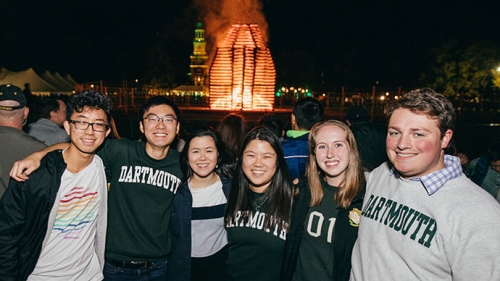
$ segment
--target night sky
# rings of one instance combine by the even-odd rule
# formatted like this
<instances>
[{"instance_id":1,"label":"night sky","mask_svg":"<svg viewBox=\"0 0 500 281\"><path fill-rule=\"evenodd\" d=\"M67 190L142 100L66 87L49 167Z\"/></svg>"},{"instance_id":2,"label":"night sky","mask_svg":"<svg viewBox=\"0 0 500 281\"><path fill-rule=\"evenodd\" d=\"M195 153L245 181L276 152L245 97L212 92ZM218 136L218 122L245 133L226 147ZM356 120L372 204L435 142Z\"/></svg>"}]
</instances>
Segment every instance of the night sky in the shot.
<instances>
[{"instance_id":1,"label":"night sky","mask_svg":"<svg viewBox=\"0 0 500 281\"><path fill-rule=\"evenodd\" d=\"M257 2L261 7L269 28L269 47L276 63L279 83L311 80L314 87L368 87L378 81L380 85L410 87L419 86L419 76L426 68L430 50L452 39L456 39L464 46L476 42L488 42L500 47L500 0L464 1L416 0L371 0L268 0L260 1L240 0L239 2ZM172 0L168 1L150 0L135 1L119 0L58 1L52 0L40 1L2 0L2 23L0 27L0 66L12 70L22 70L32 67L39 73L48 70L70 75L78 82L131 80L142 77L148 65L160 55L171 66L166 70L175 74L176 83L183 83L189 68L189 61L196 22L201 21L207 26L206 17L196 0ZM206 0L207 5L214 1Z\"/></svg>"}]
</instances>

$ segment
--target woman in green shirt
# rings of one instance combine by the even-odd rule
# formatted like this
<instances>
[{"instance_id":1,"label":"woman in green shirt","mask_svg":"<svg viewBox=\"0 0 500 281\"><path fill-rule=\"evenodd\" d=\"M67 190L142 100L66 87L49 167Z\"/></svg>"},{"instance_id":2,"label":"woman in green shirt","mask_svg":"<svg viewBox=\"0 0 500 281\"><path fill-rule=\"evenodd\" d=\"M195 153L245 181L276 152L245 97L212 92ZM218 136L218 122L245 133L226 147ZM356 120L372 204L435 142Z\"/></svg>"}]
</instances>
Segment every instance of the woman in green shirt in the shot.
<instances>
[{"instance_id":1,"label":"woman in green shirt","mask_svg":"<svg viewBox=\"0 0 500 281\"><path fill-rule=\"evenodd\" d=\"M317 124L311 129L309 137L309 159L306 169L306 177L300 178L299 187L293 206L291 226L287 237L282 279L287 281L348 280L350 274L352 249L356 241L365 185L365 179L355 139L349 128L342 122L335 120L328 120Z\"/></svg>"},{"instance_id":2,"label":"woman in green shirt","mask_svg":"<svg viewBox=\"0 0 500 281\"><path fill-rule=\"evenodd\" d=\"M226 265L226 280L245 281L243 280L275 281L279 280L287 231L289 226L291 209L293 188L289 171L286 164L279 139L266 127L257 127L248 133L243 141L229 194L225 216L225 220L228 239L228 257Z\"/></svg>"}]
</instances>

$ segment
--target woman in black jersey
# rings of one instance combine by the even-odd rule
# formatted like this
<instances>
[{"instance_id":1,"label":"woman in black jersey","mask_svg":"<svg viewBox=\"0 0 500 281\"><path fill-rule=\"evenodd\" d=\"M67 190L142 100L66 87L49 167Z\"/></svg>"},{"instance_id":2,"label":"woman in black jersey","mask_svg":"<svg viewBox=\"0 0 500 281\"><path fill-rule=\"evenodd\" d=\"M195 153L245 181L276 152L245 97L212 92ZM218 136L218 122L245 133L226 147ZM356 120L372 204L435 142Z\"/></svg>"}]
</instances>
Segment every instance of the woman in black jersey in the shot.
<instances>
[{"instance_id":1,"label":"woman in black jersey","mask_svg":"<svg viewBox=\"0 0 500 281\"><path fill-rule=\"evenodd\" d=\"M242 281L246 280L273 281L279 280L286 235L289 227L293 188L289 171L283 156L281 145L277 136L266 127L257 127L248 133L243 141L229 194L225 216L225 220L228 237L228 259L226 265L226 280L235 280Z\"/></svg>"},{"instance_id":2,"label":"woman in black jersey","mask_svg":"<svg viewBox=\"0 0 500 281\"><path fill-rule=\"evenodd\" d=\"M309 137L309 158L306 169L306 176L300 179L298 192L294 201L291 226L287 237L282 279L287 281L332 280L349 280L351 264L351 254L357 235L365 184L365 178L356 143L354 136L347 125L337 120L330 120L317 123L311 130Z\"/></svg>"}]
</instances>

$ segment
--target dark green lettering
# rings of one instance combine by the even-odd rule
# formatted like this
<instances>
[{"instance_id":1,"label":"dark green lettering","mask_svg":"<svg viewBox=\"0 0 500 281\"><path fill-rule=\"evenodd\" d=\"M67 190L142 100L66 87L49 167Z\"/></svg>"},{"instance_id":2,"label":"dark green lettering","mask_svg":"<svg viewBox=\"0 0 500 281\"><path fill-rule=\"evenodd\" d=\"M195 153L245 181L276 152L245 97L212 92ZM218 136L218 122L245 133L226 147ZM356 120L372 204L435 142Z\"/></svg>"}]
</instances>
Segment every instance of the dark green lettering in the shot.
<instances>
[{"instance_id":1,"label":"dark green lettering","mask_svg":"<svg viewBox=\"0 0 500 281\"><path fill-rule=\"evenodd\" d=\"M366 208L365 209L362 213L362 215L366 217L370 217L372 215L370 214L373 208L377 201L378 197L373 197L373 195L371 196Z\"/></svg>"},{"instance_id":2,"label":"dark green lettering","mask_svg":"<svg viewBox=\"0 0 500 281\"><path fill-rule=\"evenodd\" d=\"M386 201L386 198L382 197L381 197L379 201L377 206L374 211L371 215L370 218L377 220L378 220L380 210L381 210Z\"/></svg>"},{"instance_id":3,"label":"dark green lettering","mask_svg":"<svg viewBox=\"0 0 500 281\"><path fill-rule=\"evenodd\" d=\"M395 223L394 230L399 231L401 230L403 223L405 220L405 219L407 216L409 208L407 206L403 205L400 206L403 206L399 215L398 218L397 222ZM392 228L392 223L391 226Z\"/></svg>"},{"instance_id":4,"label":"dark green lettering","mask_svg":"<svg viewBox=\"0 0 500 281\"><path fill-rule=\"evenodd\" d=\"M430 218L429 217L429 222L424 232L418 242L428 248L430 248L431 242L433 238L437 231L437 225L434 219ZM426 238L427 236L427 240Z\"/></svg>"},{"instance_id":5,"label":"dark green lettering","mask_svg":"<svg viewBox=\"0 0 500 281\"><path fill-rule=\"evenodd\" d=\"M371 203L371 201L374 199L374 195L372 194L366 203L363 207L365 207L362 210L362 214L364 214L365 213L367 208Z\"/></svg>"},{"instance_id":6,"label":"dark green lettering","mask_svg":"<svg viewBox=\"0 0 500 281\"><path fill-rule=\"evenodd\" d=\"M413 208L412 210L411 208L410 213L407 217L408 218L414 213L411 220L406 220L403 227L401 231L403 235L406 235L411 227L416 218L420 213L421 212L415 211Z\"/></svg>"},{"instance_id":7,"label":"dark green lettering","mask_svg":"<svg viewBox=\"0 0 500 281\"><path fill-rule=\"evenodd\" d=\"M396 202L393 203L391 207L387 216L384 222L385 225L387 225L388 221L391 221L391 224L388 226L392 228L393 228L394 224L398 217L402 207L402 205L401 205Z\"/></svg>"},{"instance_id":8,"label":"dark green lettering","mask_svg":"<svg viewBox=\"0 0 500 281\"><path fill-rule=\"evenodd\" d=\"M386 216L387 212L390 208L393 202L392 200L388 200L386 204L385 205L385 209L383 214L380 220L381 223L382 221Z\"/></svg>"},{"instance_id":9,"label":"dark green lettering","mask_svg":"<svg viewBox=\"0 0 500 281\"><path fill-rule=\"evenodd\" d=\"M424 214L420 213L420 214L417 219L418 223L418 225L414 232L413 233L410 237L413 241L414 240L416 239L416 236L419 231L422 224L423 223L427 224L428 220L429 222L429 217Z\"/></svg>"}]
</instances>

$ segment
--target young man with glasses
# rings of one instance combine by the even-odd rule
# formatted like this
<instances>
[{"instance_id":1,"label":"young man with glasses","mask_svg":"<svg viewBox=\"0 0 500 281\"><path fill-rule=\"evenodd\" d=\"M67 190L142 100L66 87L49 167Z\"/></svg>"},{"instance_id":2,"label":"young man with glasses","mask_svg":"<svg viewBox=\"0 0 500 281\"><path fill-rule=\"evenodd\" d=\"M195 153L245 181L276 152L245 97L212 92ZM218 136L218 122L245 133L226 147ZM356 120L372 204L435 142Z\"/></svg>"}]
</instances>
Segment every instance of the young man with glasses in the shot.
<instances>
[{"instance_id":1,"label":"young man with glasses","mask_svg":"<svg viewBox=\"0 0 500 281\"><path fill-rule=\"evenodd\" d=\"M107 221L107 190L106 177L102 160L94 154L110 132L109 124L111 107L109 99L103 94L90 91L85 91L73 95L69 100L64 128L70 137L70 143L68 149L50 152L42 159L40 167L30 175L30 179L23 182L10 181L5 194L0 201L0 274L2 280L103 280L104 250Z\"/></svg>"},{"instance_id":2,"label":"young man with glasses","mask_svg":"<svg viewBox=\"0 0 500 281\"><path fill-rule=\"evenodd\" d=\"M180 129L180 112L178 108L172 101L165 97L158 96L150 99L141 107L139 114L139 128L143 134L142 141L131 141L126 139L112 140L107 140L98 153L109 173L108 228L106 243L106 264L104 270L105 280L165 280L167 272L166 266L168 257L171 251L170 236L170 218L173 199L183 177L179 162L179 153L170 147ZM25 159L17 163L11 172L11 176L19 180L26 179L28 174L36 167L35 160L39 158L40 151L30 160Z\"/></svg>"}]
</instances>

